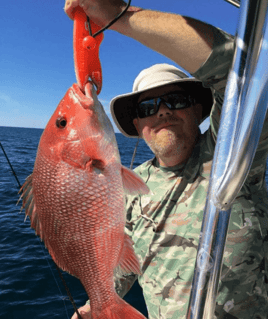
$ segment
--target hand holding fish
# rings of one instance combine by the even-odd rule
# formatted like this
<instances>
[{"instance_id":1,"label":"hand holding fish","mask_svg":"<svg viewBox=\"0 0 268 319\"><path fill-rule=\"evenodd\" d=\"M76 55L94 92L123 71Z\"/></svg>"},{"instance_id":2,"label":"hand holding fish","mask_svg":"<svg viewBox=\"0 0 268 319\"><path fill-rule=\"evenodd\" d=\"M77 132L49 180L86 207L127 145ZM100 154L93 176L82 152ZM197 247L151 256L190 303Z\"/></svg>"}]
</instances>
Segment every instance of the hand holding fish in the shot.
<instances>
[{"instance_id":1,"label":"hand holding fish","mask_svg":"<svg viewBox=\"0 0 268 319\"><path fill-rule=\"evenodd\" d=\"M74 12L76 7L79 6L83 9L89 18L100 27L105 27L109 23L125 9L126 5L125 1L119 0L97 0L99 1L93 0L65 0L65 5L64 9L69 18L73 20L74 18ZM140 11L141 8L130 6L127 11L131 12Z\"/></svg>"},{"instance_id":2,"label":"hand holding fish","mask_svg":"<svg viewBox=\"0 0 268 319\"><path fill-rule=\"evenodd\" d=\"M87 304L79 308L79 312L83 319L91 319L91 317L90 306ZM72 319L78 319L78 317L76 313L75 312L71 318Z\"/></svg>"},{"instance_id":3,"label":"hand holding fish","mask_svg":"<svg viewBox=\"0 0 268 319\"><path fill-rule=\"evenodd\" d=\"M91 19L98 25L102 27L106 25L118 15L122 12L126 5L125 1L119 0L112 1L110 0L103 0L99 1L89 0L66 0L64 9L67 15L72 19L74 19L74 9L78 6L82 7L87 15Z\"/></svg>"}]
</instances>

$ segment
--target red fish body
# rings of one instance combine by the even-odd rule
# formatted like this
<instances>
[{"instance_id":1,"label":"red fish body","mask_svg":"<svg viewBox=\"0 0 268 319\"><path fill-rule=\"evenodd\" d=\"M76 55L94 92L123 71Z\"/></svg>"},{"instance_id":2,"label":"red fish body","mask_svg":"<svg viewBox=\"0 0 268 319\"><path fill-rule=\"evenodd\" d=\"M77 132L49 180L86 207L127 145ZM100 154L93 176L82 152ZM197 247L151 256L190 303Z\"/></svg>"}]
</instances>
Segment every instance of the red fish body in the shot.
<instances>
[{"instance_id":1,"label":"red fish body","mask_svg":"<svg viewBox=\"0 0 268 319\"><path fill-rule=\"evenodd\" d=\"M118 149L113 128L98 99L92 84L87 82L85 89L87 97L82 92L76 83L69 89L49 121L41 137L33 172L23 185L23 206L31 221L31 225L44 242L53 259L62 269L79 278L89 296L93 319L116 318L146 318L120 298L114 290L113 275L116 266L127 272L140 273L139 262L134 252L130 238L124 232L125 219L124 198L124 192L137 193L148 193L148 189L141 179L131 171L121 165Z\"/></svg>"}]
</instances>

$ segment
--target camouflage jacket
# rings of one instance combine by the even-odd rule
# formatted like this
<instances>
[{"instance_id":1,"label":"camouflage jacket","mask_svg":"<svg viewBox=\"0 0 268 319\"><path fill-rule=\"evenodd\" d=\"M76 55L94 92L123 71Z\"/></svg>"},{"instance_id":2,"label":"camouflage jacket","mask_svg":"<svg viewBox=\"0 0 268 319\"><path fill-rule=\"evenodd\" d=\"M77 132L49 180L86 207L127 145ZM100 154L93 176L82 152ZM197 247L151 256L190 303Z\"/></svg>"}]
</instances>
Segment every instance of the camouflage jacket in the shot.
<instances>
[{"instance_id":1,"label":"camouflage jacket","mask_svg":"<svg viewBox=\"0 0 268 319\"><path fill-rule=\"evenodd\" d=\"M127 196L127 219L126 232L132 239L134 243L134 248L142 266L142 276L137 276L130 274L124 276L116 275L115 286L118 294L123 297L137 278L142 288L150 319L172 319L185 318L189 301L200 231L208 186L211 167L227 76L231 65L234 47L233 38L216 28L214 34L216 41L211 55L204 64L193 76L202 81L204 86L212 89L214 97L214 103L210 118L210 128L199 139L190 158L185 166L167 167L160 167L155 158L146 162L135 169L153 192L152 196ZM267 214L268 206L265 182L265 174L268 145L265 140L268 134L267 120L263 129L261 138L252 167L244 185L233 204L226 245L221 279L217 299L215 318L262 318L268 318L267 287L268 225L268 218Z\"/></svg>"}]
</instances>

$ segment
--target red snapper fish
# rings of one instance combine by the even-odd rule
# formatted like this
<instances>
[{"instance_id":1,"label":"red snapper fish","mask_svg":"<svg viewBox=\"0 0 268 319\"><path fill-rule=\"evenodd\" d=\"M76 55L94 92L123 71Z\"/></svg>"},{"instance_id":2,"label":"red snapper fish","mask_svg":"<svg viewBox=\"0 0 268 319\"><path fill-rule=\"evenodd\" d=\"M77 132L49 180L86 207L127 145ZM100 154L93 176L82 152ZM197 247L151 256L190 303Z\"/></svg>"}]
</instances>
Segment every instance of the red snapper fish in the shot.
<instances>
[{"instance_id":1,"label":"red snapper fish","mask_svg":"<svg viewBox=\"0 0 268 319\"><path fill-rule=\"evenodd\" d=\"M131 239L124 233L125 219L125 192L132 193L148 193L149 189L139 177L132 171L122 166L113 128L98 99L93 85L88 81L85 88L86 96L80 89L77 84L73 84L59 104L47 125L41 137L33 172L27 179L22 188L23 206L31 221L31 226L44 242L50 254L57 265L79 279L84 287L90 300L92 319L112 318L146 318L118 296L115 291L113 277L115 268L125 272L132 272L140 274L139 262L134 252Z\"/></svg>"}]
</instances>

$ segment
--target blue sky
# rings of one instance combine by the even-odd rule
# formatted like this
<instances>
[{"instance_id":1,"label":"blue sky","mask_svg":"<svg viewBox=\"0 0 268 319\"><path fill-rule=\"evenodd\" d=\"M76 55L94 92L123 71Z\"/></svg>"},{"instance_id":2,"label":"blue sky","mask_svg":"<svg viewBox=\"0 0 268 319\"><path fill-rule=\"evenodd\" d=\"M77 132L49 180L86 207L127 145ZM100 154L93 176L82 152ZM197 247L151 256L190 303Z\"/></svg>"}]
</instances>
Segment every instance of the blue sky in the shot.
<instances>
[{"instance_id":1,"label":"blue sky","mask_svg":"<svg viewBox=\"0 0 268 319\"><path fill-rule=\"evenodd\" d=\"M50 117L67 90L76 80L74 71L72 39L73 23L63 12L64 0L30 0L24 1L10 0L1 2L0 37L0 126L29 127L44 128ZM107 30L100 48L100 56L103 74L103 87L99 98L110 118L109 103L114 96L131 91L133 80L140 71L156 63L167 63L174 64L172 61L132 40L113 31ZM222 0L132 0L132 4L140 7L190 16L214 25L230 33L235 35L239 14L239 9Z\"/></svg>"}]
</instances>

